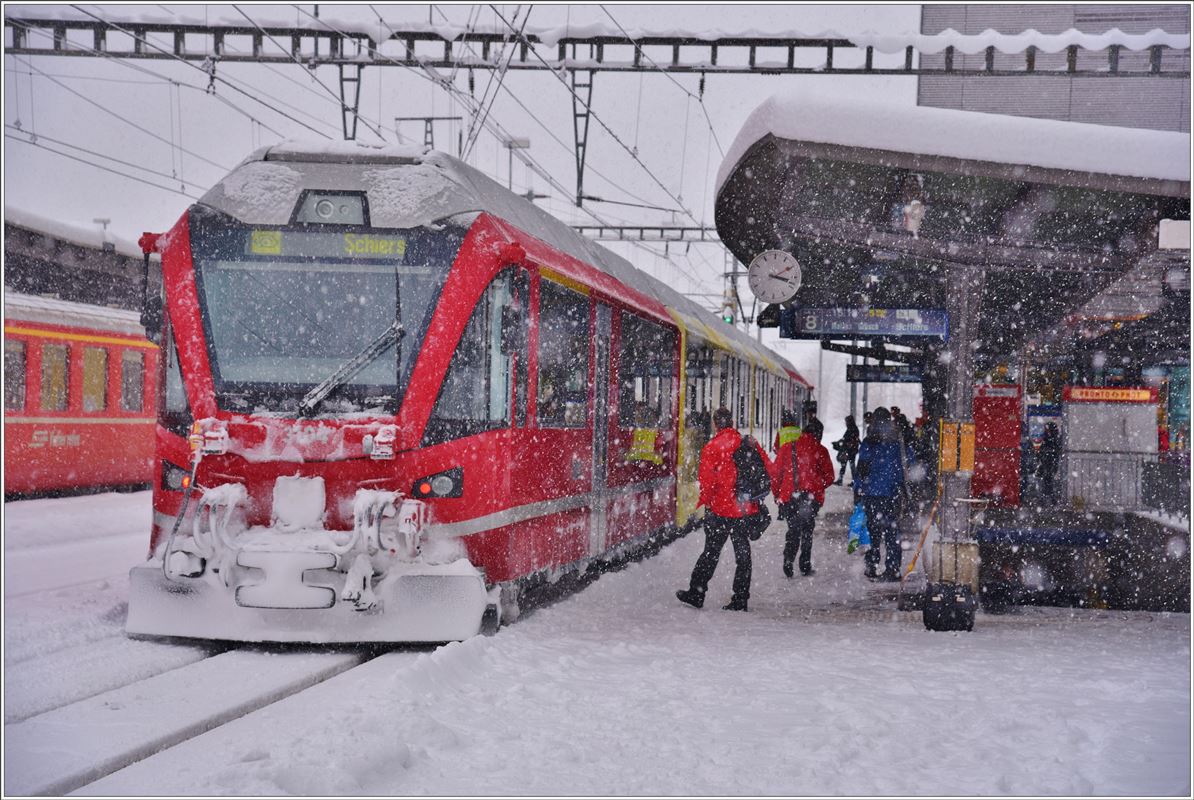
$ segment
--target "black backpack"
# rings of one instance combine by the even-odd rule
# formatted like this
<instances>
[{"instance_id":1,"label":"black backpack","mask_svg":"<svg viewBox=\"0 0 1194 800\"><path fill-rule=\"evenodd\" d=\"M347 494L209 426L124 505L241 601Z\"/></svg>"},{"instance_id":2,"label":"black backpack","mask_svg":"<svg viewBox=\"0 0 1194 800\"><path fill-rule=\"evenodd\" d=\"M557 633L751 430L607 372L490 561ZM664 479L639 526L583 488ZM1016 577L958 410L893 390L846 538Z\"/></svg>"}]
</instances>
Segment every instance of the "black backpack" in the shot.
<instances>
[{"instance_id":1,"label":"black backpack","mask_svg":"<svg viewBox=\"0 0 1194 800\"><path fill-rule=\"evenodd\" d=\"M767 496L771 490L770 476L752 437L748 435L742 437L740 444L732 454L737 473L735 490L740 500L758 500Z\"/></svg>"}]
</instances>

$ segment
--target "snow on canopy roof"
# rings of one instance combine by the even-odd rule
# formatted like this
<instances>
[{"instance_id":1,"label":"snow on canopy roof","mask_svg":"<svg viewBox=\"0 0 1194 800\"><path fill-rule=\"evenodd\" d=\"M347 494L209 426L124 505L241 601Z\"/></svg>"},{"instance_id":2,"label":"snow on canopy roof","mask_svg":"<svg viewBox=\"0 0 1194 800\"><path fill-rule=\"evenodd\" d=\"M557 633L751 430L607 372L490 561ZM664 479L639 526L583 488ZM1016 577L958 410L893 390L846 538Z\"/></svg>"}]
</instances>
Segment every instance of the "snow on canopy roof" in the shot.
<instances>
[{"instance_id":1,"label":"snow on canopy roof","mask_svg":"<svg viewBox=\"0 0 1194 800\"><path fill-rule=\"evenodd\" d=\"M4 313L6 320L20 320L75 327L79 326L94 329L117 332L140 336L144 335L138 312L67 301L4 290Z\"/></svg>"},{"instance_id":2,"label":"snow on canopy roof","mask_svg":"<svg viewBox=\"0 0 1194 800\"><path fill-rule=\"evenodd\" d=\"M33 230L84 247L101 250L104 242L103 233L99 223L93 223L89 226L64 222L10 206L4 205L4 222ZM143 254L141 248L134 242L115 235L110 230L107 234L107 241L113 243L118 253L140 259Z\"/></svg>"},{"instance_id":3,"label":"snow on canopy roof","mask_svg":"<svg viewBox=\"0 0 1194 800\"><path fill-rule=\"evenodd\" d=\"M847 37L856 45L861 47L872 46L881 53L899 53L912 45L920 54L938 54L951 47L963 54L972 55L980 53L991 47L1004 54L1023 53L1030 47L1046 53L1058 53L1071 46L1097 51L1116 46L1135 51L1144 50L1157 45L1177 49L1190 49L1190 34L1172 34L1158 28L1142 34L1128 34L1117 28L1101 34L1086 33L1073 29L1057 34L1043 34L1033 29L1017 34L1007 34L988 29L978 34L962 34L952 29L936 34L879 34L870 32Z\"/></svg>"},{"instance_id":4,"label":"snow on canopy roof","mask_svg":"<svg viewBox=\"0 0 1194 800\"><path fill-rule=\"evenodd\" d=\"M410 228L434 225L472 213L485 212L504 220L528 234L581 261L591 265L666 306L717 326L718 333L759 361L795 371L790 363L746 334L719 321L706 309L611 251L579 235L574 229L524 198L513 193L478 170L449 155L421 147L290 141L256 151L204 195L200 202L224 212L247 224L286 225L304 189L366 191L371 224L380 228Z\"/></svg>"},{"instance_id":5,"label":"snow on canopy roof","mask_svg":"<svg viewBox=\"0 0 1194 800\"><path fill-rule=\"evenodd\" d=\"M845 39L860 47L873 46L882 53L902 52L909 44L924 54L936 54L951 46L965 54L977 54L990 45L1005 54L1024 52L1030 45L1050 54L1074 45L1096 51L1115 45L1131 50L1142 50L1155 45L1188 50L1190 41L1189 34L1171 34L1159 29L1142 34L1126 34L1116 28L1102 34L1088 34L1072 29L1060 34L1042 34L1032 29L1019 34L1002 34L988 29L980 34L961 34L951 29L931 36L914 32L844 32L830 29L813 31L795 29L731 30L720 28L697 29L680 27L649 30L598 22L547 27L525 26L522 32L553 48L563 39L596 37L633 38L655 37L704 41L741 38L763 40L814 39ZM464 34L509 35L509 27L498 21L479 21L470 25L408 21L383 22L371 13L355 19L337 12L336 5L328 5L317 20L308 14L277 15L268 10L253 15L253 23L266 27L363 34L377 41L389 38L394 30L436 34L452 42ZM152 6L139 6L135 12L126 6L117 14L110 12L95 15L119 23L245 26L245 17L217 5L205 7L204 14L168 13ZM69 6L10 5L5 8L5 17L62 21L93 21L96 17Z\"/></svg>"},{"instance_id":6,"label":"snow on canopy roof","mask_svg":"<svg viewBox=\"0 0 1194 800\"><path fill-rule=\"evenodd\" d=\"M718 170L716 194L751 147L769 135L788 140L1071 171L1081 173L1188 182L1190 178L1190 134L975 112L817 94L805 90L775 94L749 115Z\"/></svg>"}]
</instances>

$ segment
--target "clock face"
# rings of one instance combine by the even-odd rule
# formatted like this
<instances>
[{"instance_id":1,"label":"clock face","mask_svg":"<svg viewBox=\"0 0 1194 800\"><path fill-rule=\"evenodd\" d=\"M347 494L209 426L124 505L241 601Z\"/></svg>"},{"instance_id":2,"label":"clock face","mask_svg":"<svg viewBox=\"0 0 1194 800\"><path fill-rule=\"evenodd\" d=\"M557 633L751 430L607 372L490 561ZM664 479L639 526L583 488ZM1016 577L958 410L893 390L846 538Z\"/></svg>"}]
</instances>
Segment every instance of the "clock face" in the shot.
<instances>
[{"instance_id":1,"label":"clock face","mask_svg":"<svg viewBox=\"0 0 1194 800\"><path fill-rule=\"evenodd\" d=\"M798 261L788 252L777 250L767 250L756 256L751 262L748 268L748 283L754 295L765 302L775 304L786 302L792 298L800 287L802 282L802 272Z\"/></svg>"}]
</instances>

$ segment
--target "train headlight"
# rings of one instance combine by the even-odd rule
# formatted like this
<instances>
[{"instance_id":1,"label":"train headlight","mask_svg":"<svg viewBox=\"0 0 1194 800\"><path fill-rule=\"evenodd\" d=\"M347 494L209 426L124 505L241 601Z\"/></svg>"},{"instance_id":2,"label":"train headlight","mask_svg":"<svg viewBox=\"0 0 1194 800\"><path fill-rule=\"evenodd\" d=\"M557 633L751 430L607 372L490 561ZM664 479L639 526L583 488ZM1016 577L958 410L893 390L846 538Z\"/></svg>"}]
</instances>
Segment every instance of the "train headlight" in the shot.
<instances>
[{"instance_id":1,"label":"train headlight","mask_svg":"<svg viewBox=\"0 0 1194 800\"><path fill-rule=\"evenodd\" d=\"M161 484L162 488L168 491L181 491L186 488L189 481L190 476L188 471L167 461L161 461Z\"/></svg>"},{"instance_id":2,"label":"train headlight","mask_svg":"<svg viewBox=\"0 0 1194 800\"><path fill-rule=\"evenodd\" d=\"M441 497L461 497L463 492L463 470L459 466L455 468L416 480L412 486L411 496L416 498Z\"/></svg>"},{"instance_id":3,"label":"train headlight","mask_svg":"<svg viewBox=\"0 0 1194 800\"><path fill-rule=\"evenodd\" d=\"M308 191L302 197L295 211L294 222L300 224L353 225L367 225L364 193L354 192L320 192Z\"/></svg>"}]
</instances>

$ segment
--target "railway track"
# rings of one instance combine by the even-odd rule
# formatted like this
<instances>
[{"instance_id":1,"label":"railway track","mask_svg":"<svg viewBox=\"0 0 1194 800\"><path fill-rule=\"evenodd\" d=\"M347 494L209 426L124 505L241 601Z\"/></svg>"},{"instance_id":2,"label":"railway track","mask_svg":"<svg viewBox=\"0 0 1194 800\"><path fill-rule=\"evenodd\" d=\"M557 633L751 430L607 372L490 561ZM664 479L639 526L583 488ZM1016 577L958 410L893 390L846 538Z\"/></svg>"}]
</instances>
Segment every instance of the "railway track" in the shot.
<instances>
[{"instance_id":1,"label":"railway track","mask_svg":"<svg viewBox=\"0 0 1194 800\"><path fill-rule=\"evenodd\" d=\"M195 655L196 646L166 644L155 661L157 667L169 663L169 648L189 651L172 657L184 661L193 656L196 660L25 716L4 726L5 795L63 795L79 789L150 757L380 658L398 667L436 648L430 646L385 652L349 648L237 647L205 655ZM70 658L72 647L57 652L57 659ZM130 640L122 643L132 647L147 643Z\"/></svg>"}]
</instances>

